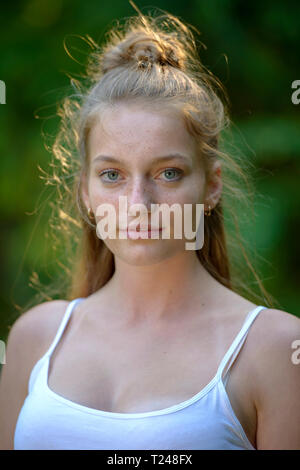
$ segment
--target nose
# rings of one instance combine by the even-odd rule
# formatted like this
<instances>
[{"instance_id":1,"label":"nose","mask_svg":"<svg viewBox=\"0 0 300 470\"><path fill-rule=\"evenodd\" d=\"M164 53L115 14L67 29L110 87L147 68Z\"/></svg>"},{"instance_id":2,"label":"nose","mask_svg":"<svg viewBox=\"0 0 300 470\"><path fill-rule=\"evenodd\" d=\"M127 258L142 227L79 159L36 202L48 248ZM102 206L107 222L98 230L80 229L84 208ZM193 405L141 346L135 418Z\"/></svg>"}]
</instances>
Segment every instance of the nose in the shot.
<instances>
[{"instance_id":1,"label":"nose","mask_svg":"<svg viewBox=\"0 0 300 470\"><path fill-rule=\"evenodd\" d=\"M130 209L133 204L137 204L145 206L149 214L151 210L151 204L154 203L150 188L144 178L140 177L136 177L132 182L126 194L127 198L128 210L130 216Z\"/></svg>"}]
</instances>

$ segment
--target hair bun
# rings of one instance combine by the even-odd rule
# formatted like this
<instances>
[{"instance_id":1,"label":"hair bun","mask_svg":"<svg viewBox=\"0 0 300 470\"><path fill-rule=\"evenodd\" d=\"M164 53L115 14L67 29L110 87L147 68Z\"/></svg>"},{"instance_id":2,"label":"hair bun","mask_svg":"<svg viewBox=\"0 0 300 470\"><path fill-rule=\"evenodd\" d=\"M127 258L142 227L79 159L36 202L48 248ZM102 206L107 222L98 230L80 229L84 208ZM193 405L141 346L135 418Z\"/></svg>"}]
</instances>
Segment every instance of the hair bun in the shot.
<instances>
[{"instance_id":1,"label":"hair bun","mask_svg":"<svg viewBox=\"0 0 300 470\"><path fill-rule=\"evenodd\" d=\"M120 66L125 66L129 64L136 64L138 68L148 68L155 64L162 66L171 66L176 68L183 69L184 65L185 53L180 44L170 34L166 36L162 33L159 34L155 33L150 35L144 32L135 32L128 33L124 40L119 41L104 51L101 62L102 73L106 73L113 68Z\"/></svg>"},{"instance_id":2,"label":"hair bun","mask_svg":"<svg viewBox=\"0 0 300 470\"><path fill-rule=\"evenodd\" d=\"M154 39L150 40L145 39L143 40L137 41L128 48L128 53L131 59L135 61L139 68L143 68L156 64L163 66L169 65L174 67L181 68L180 63L179 57L177 57L176 52L172 46L163 42Z\"/></svg>"}]
</instances>

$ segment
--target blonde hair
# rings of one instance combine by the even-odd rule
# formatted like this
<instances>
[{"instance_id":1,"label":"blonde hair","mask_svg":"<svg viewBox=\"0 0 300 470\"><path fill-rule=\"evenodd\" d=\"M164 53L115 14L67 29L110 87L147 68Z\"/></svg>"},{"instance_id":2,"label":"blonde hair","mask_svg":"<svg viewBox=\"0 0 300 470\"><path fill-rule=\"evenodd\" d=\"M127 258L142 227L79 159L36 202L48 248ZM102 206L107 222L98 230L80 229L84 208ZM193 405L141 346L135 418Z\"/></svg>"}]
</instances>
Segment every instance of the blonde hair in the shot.
<instances>
[{"instance_id":1,"label":"blonde hair","mask_svg":"<svg viewBox=\"0 0 300 470\"><path fill-rule=\"evenodd\" d=\"M144 103L159 110L175 107L181 114L187 129L196 140L208 180L214 160L219 159L222 163L222 196L210 216L205 219L204 247L196 252L199 260L207 271L223 285L255 302L272 306L274 300L266 291L247 254L238 223L239 216L234 205L236 201L246 203L246 212L249 216L250 204L253 193L249 169L243 169L242 161L221 150L222 138L221 132L229 127L230 121L228 110L229 104L225 89L216 77L204 67L198 56L196 42L190 25L186 25L178 18L166 12L158 16L144 15L138 11L138 15L127 18L123 26L119 24L107 33L107 41L101 46L88 36L84 39L92 50L89 55L85 75L82 80L71 79L73 92L64 98L57 111L61 119L59 131L52 146L53 159L52 163L53 173L44 177L47 184L54 185L59 191L52 215L56 244L63 243L64 265L57 256L57 261L63 270L61 278L40 292L44 299L50 300L56 295L70 300L77 297L87 297L105 285L114 273L114 257L103 241L97 237L94 225L89 220L81 196L80 186L83 174L88 168L88 156L87 145L89 132L95 121L107 109L121 102L130 103ZM254 283L260 290L260 295L251 289L247 280L247 268L255 278ZM232 230L225 230L225 213L232 222ZM237 248L241 249L242 261L238 259ZM32 277L30 285L38 284Z\"/></svg>"}]
</instances>

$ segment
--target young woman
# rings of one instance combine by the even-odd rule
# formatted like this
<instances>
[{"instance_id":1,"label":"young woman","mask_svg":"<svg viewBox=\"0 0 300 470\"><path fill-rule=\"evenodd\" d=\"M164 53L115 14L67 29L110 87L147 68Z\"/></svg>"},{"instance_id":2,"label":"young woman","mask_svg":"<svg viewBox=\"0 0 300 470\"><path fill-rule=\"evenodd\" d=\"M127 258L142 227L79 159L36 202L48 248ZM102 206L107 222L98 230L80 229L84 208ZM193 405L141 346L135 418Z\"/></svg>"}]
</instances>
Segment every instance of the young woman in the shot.
<instances>
[{"instance_id":1,"label":"young woman","mask_svg":"<svg viewBox=\"0 0 300 470\"><path fill-rule=\"evenodd\" d=\"M239 175L240 170L235 161L219 149L220 133L228 121L224 104L214 90L217 80L204 69L197 57L195 43L190 29L171 15L156 19L142 15L129 19L123 34L112 34L105 47L92 53L87 71L92 84L84 94L77 82L74 94L67 98L61 111L62 127L53 149L55 157L62 163L60 179L68 188L78 214L60 211L63 222L73 224L74 233L64 231L71 240L79 231L81 243L77 252L72 252L74 263L68 300L52 300L36 305L18 318L10 332L0 386L0 440L2 449L300 449L300 407L299 403L300 367L292 358L294 341L300 339L300 320L293 314L253 302L233 288L223 217L223 195L241 196L229 174ZM121 226L117 226L117 237L101 239L97 227L102 217L96 210L103 204L109 204L120 214L120 196L127 196L128 216L134 204L144 204L150 217L152 204L205 205L204 245L198 250L186 250L186 237L174 238L174 221L170 222L171 237L141 237L139 225L131 232L133 217L128 217L128 238L120 237ZM75 191L70 191L68 173L71 167ZM174 30L165 31L167 22Z\"/></svg>"}]
</instances>

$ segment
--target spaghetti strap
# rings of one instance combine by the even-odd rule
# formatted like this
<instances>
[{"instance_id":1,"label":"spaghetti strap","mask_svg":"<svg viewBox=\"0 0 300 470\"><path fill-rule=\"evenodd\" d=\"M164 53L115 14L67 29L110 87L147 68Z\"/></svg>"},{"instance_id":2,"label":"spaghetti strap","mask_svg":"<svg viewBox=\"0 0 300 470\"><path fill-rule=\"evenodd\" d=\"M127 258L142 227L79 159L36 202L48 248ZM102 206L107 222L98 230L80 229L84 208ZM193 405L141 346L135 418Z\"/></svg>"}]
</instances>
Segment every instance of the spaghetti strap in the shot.
<instances>
[{"instance_id":1,"label":"spaghetti strap","mask_svg":"<svg viewBox=\"0 0 300 470\"><path fill-rule=\"evenodd\" d=\"M247 316L241 329L233 341L231 345L224 356L219 366L217 373L218 378L221 379L227 374L229 370L240 350L246 338L251 325L261 310L268 308L263 306L258 306L253 310L249 312ZM226 378L228 378L228 374Z\"/></svg>"},{"instance_id":2,"label":"spaghetti strap","mask_svg":"<svg viewBox=\"0 0 300 470\"><path fill-rule=\"evenodd\" d=\"M71 301L68 305L65 312L62 320L53 341L50 346L46 352L36 363L31 371L28 383L28 393L30 394L33 390L33 389L39 382L42 378L40 373L45 366L47 366L47 360L50 360L51 355L53 351L60 339L62 335L68 321L75 306L80 301L85 299L83 298L78 298Z\"/></svg>"},{"instance_id":3,"label":"spaghetti strap","mask_svg":"<svg viewBox=\"0 0 300 470\"><path fill-rule=\"evenodd\" d=\"M51 357L52 354L54 350L62 335L75 306L81 301L85 299L83 298L76 298L69 303L67 307L64 315L56 334L54 339L49 348L45 354L44 357Z\"/></svg>"}]
</instances>

